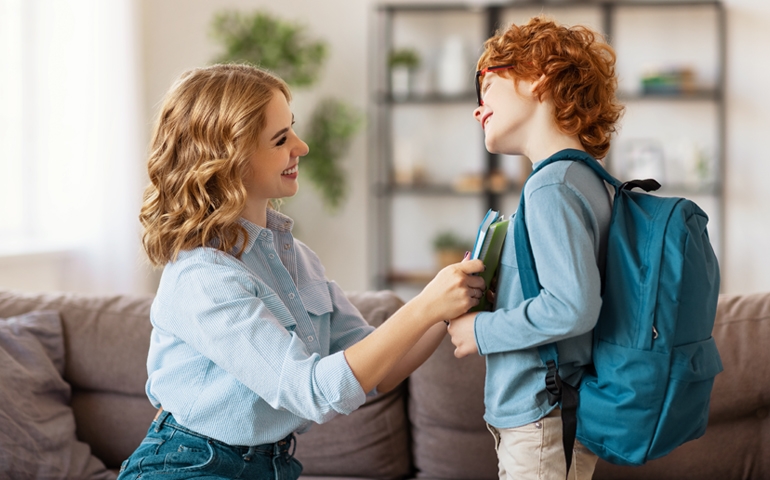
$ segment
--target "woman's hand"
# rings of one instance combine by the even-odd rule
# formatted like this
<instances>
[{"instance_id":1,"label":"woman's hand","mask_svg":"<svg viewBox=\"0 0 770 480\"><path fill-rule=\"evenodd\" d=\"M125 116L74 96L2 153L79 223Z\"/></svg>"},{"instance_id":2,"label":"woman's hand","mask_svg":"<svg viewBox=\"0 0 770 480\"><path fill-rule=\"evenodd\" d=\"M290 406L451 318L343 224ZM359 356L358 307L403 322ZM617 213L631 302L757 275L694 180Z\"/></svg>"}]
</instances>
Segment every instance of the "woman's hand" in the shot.
<instances>
[{"instance_id":1,"label":"woman's hand","mask_svg":"<svg viewBox=\"0 0 770 480\"><path fill-rule=\"evenodd\" d=\"M365 393L381 383L384 390L392 388L407 376L433 352L445 334L445 327L441 322L461 315L477 304L484 290L484 279L473 274L484 270L483 262L479 260L467 260L467 255L465 260L442 269L420 294L403 306L391 317L367 337L345 350L345 358Z\"/></svg>"},{"instance_id":2,"label":"woman's hand","mask_svg":"<svg viewBox=\"0 0 770 480\"><path fill-rule=\"evenodd\" d=\"M419 303L432 323L453 318L465 313L472 307L478 305L485 288L484 280L480 277L472 274L483 272L484 268L483 262L479 260L468 260L468 254L462 262L450 265L441 270L413 301Z\"/></svg>"},{"instance_id":3,"label":"woman's hand","mask_svg":"<svg viewBox=\"0 0 770 480\"><path fill-rule=\"evenodd\" d=\"M458 359L474 353L478 353L478 347L475 338L474 324L476 313L474 312L462 315L450 321L449 325L447 329L453 344L456 348L454 354Z\"/></svg>"}]
</instances>

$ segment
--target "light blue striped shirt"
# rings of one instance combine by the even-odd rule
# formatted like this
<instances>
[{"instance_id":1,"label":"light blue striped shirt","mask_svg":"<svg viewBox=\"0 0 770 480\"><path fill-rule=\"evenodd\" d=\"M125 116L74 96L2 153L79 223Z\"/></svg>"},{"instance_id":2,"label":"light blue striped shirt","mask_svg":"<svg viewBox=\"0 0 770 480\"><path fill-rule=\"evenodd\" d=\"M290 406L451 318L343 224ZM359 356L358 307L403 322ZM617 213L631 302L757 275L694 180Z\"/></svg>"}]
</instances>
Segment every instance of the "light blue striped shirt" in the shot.
<instances>
[{"instance_id":1,"label":"light blue striped shirt","mask_svg":"<svg viewBox=\"0 0 770 480\"><path fill-rule=\"evenodd\" d=\"M486 355L485 421L498 428L514 428L536 421L551 411L545 389L546 368L539 355L538 346L556 341L559 353L560 373L563 379L574 385L579 381L586 366L592 362L592 331L597 321L601 303L601 279L611 212L610 198L603 182L590 168L580 162L563 161L550 164L537 173L526 183L525 191L527 225L541 288L540 295L524 301L519 276L511 221L501 257L495 311L478 313L474 323L476 340L481 354Z\"/></svg>"},{"instance_id":2,"label":"light blue striped shirt","mask_svg":"<svg viewBox=\"0 0 770 480\"><path fill-rule=\"evenodd\" d=\"M241 259L212 248L197 248L181 253L178 259L165 267L151 311L152 332L147 364L149 376L145 390L153 405L171 412L178 423L197 432L232 445L248 446L276 442L290 433L305 431L313 422L322 423L339 414L348 414L364 403L366 396L347 363L343 351L373 331L336 283L328 280L318 256L291 234L293 220L269 208L266 229L242 219L250 237Z\"/></svg>"}]
</instances>

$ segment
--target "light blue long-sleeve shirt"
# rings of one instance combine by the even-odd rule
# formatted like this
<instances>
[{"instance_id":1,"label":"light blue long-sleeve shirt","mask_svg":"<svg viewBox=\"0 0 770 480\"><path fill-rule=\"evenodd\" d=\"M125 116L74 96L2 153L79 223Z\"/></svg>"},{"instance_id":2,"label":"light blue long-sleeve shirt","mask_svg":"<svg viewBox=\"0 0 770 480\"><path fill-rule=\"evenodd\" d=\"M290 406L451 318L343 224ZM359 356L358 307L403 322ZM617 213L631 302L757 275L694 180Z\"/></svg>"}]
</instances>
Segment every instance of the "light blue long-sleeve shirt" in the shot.
<instances>
[{"instance_id":1,"label":"light blue long-sleeve shirt","mask_svg":"<svg viewBox=\"0 0 770 480\"><path fill-rule=\"evenodd\" d=\"M530 179L525 186L526 219L541 290L538 296L524 301L518 272L511 220L501 257L495 312L479 312L474 323L476 340L481 354L486 355L485 421L498 428L514 428L540 419L554 408L548 404L545 388L546 369L536 347L557 341L561 377L572 384L578 382L586 365L591 364L592 344L592 330L596 323L601 305L601 275L611 212L610 198L604 184L590 168L579 162L562 161L548 165Z\"/></svg>"},{"instance_id":2,"label":"light blue long-sleeve shirt","mask_svg":"<svg viewBox=\"0 0 770 480\"><path fill-rule=\"evenodd\" d=\"M197 248L181 253L178 259L166 266L151 310L152 334L147 364L149 376L145 390L153 405L171 412L178 423L197 432L232 445L248 446L276 442L290 433L304 431L313 422L322 423L339 414L348 414L364 403L366 396L346 361L342 351L373 331L338 286L327 279L319 259L307 246L292 237L292 219L273 210L268 210L267 229L241 220L250 235L241 259L212 248Z\"/></svg>"}]
</instances>

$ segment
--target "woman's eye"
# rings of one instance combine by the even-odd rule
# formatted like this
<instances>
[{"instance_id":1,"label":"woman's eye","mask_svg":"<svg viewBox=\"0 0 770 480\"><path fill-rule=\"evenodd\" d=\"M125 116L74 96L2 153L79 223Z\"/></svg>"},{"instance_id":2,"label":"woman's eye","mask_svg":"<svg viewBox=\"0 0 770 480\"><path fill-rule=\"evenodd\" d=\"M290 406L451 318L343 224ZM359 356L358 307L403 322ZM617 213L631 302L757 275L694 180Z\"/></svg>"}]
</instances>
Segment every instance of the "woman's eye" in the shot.
<instances>
[{"instance_id":1,"label":"woman's eye","mask_svg":"<svg viewBox=\"0 0 770 480\"><path fill-rule=\"evenodd\" d=\"M287 137L285 136L281 138L280 138L276 144L276 146L281 146L285 144L287 140Z\"/></svg>"}]
</instances>

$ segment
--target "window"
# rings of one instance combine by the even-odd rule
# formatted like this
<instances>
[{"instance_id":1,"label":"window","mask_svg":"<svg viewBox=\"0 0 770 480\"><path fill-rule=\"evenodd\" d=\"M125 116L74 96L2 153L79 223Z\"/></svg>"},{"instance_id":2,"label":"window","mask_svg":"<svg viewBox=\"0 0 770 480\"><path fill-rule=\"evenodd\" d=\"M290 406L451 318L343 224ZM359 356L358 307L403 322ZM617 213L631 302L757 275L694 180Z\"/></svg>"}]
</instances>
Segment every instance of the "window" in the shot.
<instances>
[{"instance_id":1,"label":"window","mask_svg":"<svg viewBox=\"0 0 770 480\"><path fill-rule=\"evenodd\" d=\"M144 148L139 91L138 46L135 17L135 0L0 0L0 198L0 256L65 250L74 260L66 275L78 272L79 278L62 287L93 291L131 291L138 272L138 212L141 195L140 185Z\"/></svg>"}]
</instances>

